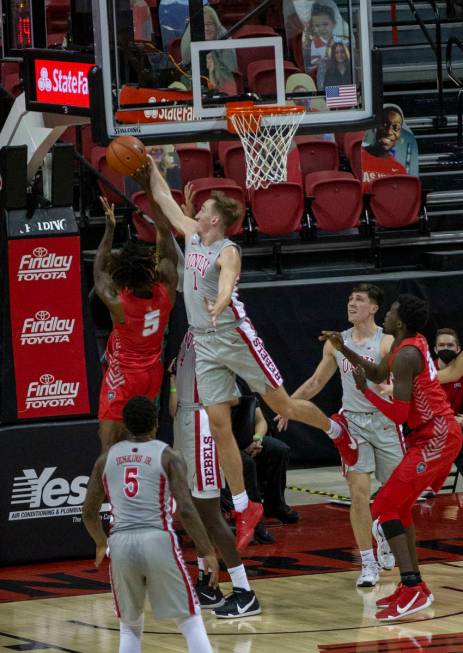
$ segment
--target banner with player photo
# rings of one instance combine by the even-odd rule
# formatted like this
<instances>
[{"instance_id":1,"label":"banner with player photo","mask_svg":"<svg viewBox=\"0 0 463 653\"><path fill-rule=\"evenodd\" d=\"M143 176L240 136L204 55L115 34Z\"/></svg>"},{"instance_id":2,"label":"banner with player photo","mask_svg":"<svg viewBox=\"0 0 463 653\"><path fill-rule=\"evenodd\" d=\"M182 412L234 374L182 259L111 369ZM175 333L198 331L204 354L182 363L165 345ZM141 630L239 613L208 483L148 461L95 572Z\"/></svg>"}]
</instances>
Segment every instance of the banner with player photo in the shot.
<instances>
[{"instance_id":1,"label":"banner with player photo","mask_svg":"<svg viewBox=\"0 0 463 653\"><path fill-rule=\"evenodd\" d=\"M376 129L370 130L365 134L362 145L361 159L364 191L370 191L371 182L380 177L394 175L405 175L418 176L419 172L418 148L416 139L412 131L406 124L402 110L397 104L384 104L381 123Z\"/></svg>"}]
</instances>

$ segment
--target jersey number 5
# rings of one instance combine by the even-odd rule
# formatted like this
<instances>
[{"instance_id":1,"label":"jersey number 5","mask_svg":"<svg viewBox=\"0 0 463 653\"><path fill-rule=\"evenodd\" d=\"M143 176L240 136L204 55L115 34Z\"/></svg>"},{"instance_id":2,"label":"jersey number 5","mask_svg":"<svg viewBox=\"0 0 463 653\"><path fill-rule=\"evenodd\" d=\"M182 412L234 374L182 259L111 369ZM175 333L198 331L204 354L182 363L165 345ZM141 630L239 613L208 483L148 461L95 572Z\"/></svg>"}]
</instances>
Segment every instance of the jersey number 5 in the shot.
<instances>
[{"instance_id":1,"label":"jersey number 5","mask_svg":"<svg viewBox=\"0 0 463 653\"><path fill-rule=\"evenodd\" d=\"M142 335L145 337L154 334L158 331L159 326L160 310L159 309L146 313L144 317L144 327Z\"/></svg>"},{"instance_id":2,"label":"jersey number 5","mask_svg":"<svg viewBox=\"0 0 463 653\"><path fill-rule=\"evenodd\" d=\"M139 488L138 474L139 468L137 467L126 467L124 473L124 491L125 495L129 498L134 498L138 494Z\"/></svg>"}]
</instances>

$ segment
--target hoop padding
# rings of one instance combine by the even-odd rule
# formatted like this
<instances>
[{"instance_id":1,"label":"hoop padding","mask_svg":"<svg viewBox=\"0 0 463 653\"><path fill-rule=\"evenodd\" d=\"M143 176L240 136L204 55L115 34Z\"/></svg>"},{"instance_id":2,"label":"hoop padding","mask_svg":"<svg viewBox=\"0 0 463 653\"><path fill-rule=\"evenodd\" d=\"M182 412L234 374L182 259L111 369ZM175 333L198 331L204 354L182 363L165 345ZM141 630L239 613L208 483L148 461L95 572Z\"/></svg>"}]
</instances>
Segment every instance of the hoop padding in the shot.
<instances>
[{"instance_id":1,"label":"hoop padding","mask_svg":"<svg viewBox=\"0 0 463 653\"><path fill-rule=\"evenodd\" d=\"M240 138L244 149L246 165L246 185L247 189L267 188L270 184L283 182L287 180L287 157L293 138L304 115L304 108L296 106L234 106L227 107L228 127L230 132L236 132Z\"/></svg>"}]
</instances>

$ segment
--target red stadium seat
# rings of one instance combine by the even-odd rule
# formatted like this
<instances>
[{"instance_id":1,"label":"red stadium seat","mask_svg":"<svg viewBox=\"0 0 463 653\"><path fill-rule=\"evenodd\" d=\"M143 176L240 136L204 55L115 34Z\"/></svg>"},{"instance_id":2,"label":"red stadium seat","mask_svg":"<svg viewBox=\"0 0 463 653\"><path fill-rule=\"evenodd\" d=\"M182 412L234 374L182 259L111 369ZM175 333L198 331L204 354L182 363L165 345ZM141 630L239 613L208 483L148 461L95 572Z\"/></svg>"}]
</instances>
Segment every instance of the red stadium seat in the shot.
<instances>
[{"instance_id":1,"label":"red stadium seat","mask_svg":"<svg viewBox=\"0 0 463 653\"><path fill-rule=\"evenodd\" d=\"M251 62L271 59L274 62L274 48L265 46L254 48L240 48L236 50L237 61L238 65L238 70L245 76L247 75L248 67ZM232 35L233 38L245 38L264 37L279 36L272 27L259 25L245 25ZM246 85L247 78L244 81Z\"/></svg>"},{"instance_id":2,"label":"red stadium seat","mask_svg":"<svg viewBox=\"0 0 463 653\"><path fill-rule=\"evenodd\" d=\"M363 209L362 183L349 172L333 171L319 171L306 175L304 184L306 197L310 199L309 209L310 217L314 219L317 227L325 231L336 232L359 227L360 219Z\"/></svg>"},{"instance_id":3,"label":"red stadium seat","mask_svg":"<svg viewBox=\"0 0 463 653\"><path fill-rule=\"evenodd\" d=\"M246 38L267 37L278 36L278 34L273 27L268 25L250 24L244 25L233 33L232 38Z\"/></svg>"},{"instance_id":4,"label":"red stadium seat","mask_svg":"<svg viewBox=\"0 0 463 653\"><path fill-rule=\"evenodd\" d=\"M247 69L247 76L249 87L251 90L261 95L276 93L276 80L275 63L274 59L258 59L260 60L249 62ZM302 72L292 61L284 61L284 76L286 81L289 76L296 73Z\"/></svg>"},{"instance_id":5,"label":"red stadium seat","mask_svg":"<svg viewBox=\"0 0 463 653\"><path fill-rule=\"evenodd\" d=\"M196 178L212 177L213 173L213 161L211 151L205 148L199 147L193 144L182 144L175 146L180 162L180 169L182 180L184 185Z\"/></svg>"},{"instance_id":6,"label":"red stadium seat","mask_svg":"<svg viewBox=\"0 0 463 653\"><path fill-rule=\"evenodd\" d=\"M362 181L363 177L362 170L361 157L362 143L365 133L363 130L358 132L347 132L344 137L344 151L350 165L352 171L356 178Z\"/></svg>"},{"instance_id":7,"label":"red stadium seat","mask_svg":"<svg viewBox=\"0 0 463 653\"><path fill-rule=\"evenodd\" d=\"M296 136L295 140L299 152L300 162L303 178L309 173L324 170L337 170L339 166L339 153L337 145L335 142L323 140L323 138L314 136Z\"/></svg>"},{"instance_id":8,"label":"red stadium seat","mask_svg":"<svg viewBox=\"0 0 463 653\"><path fill-rule=\"evenodd\" d=\"M226 236L234 236L242 233L243 223L245 216L245 194L242 188L236 184L234 180L225 178L207 177L208 178L196 179L192 181L195 192L194 202L196 211L199 211L203 203L210 198L212 190L220 190L226 195L240 202L242 206L242 213L240 217L232 227L226 231Z\"/></svg>"},{"instance_id":9,"label":"red stadium seat","mask_svg":"<svg viewBox=\"0 0 463 653\"><path fill-rule=\"evenodd\" d=\"M261 188L251 191L251 209L257 225L260 232L272 236L280 236L299 231L304 211L304 198L301 184L290 182L285 182L278 184L273 184L265 189Z\"/></svg>"},{"instance_id":10,"label":"red stadium seat","mask_svg":"<svg viewBox=\"0 0 463 653\"><path fill-rule=\"evenodd\" d=\"M375 180L371 184L371 193L369 201L369 206L376 225L385 228L396 228L410 226L419 222L422 205L422 190L420 178L407 175L385 176Z\"/></svg>"},{"instance_id":11,"label":"red stadium seat","mask_svg":"<svg viewBox=\"0 0 463 653\"><path fill-rule=\"evenodd\" d=\"M92 150L92 157L91 164L102 174L119 190L124 194L124 177L110 168L106 161L105 150L99 147ZM111 190L109 186L99 179L97 181L101 193L105 195L110 203L120 206L124 204L124 200Z\"/></svg>"},{"instance_id":12,"label":"red stadium seat","mask_svg":"<svg viewBox=\"0 0 463 653\"><path fill-rule=\"evenodd\" d=\"M156 232L155 227L147 222L138 212L134 211L132 215L132 221L137 233L138 239L147 242L156 242ZM150 217L155 218L151 209L151 206L145 192L143 191L138 191L131 196L131 201ZM179 190L173 189L171 191L174 198L180 206L184 201L183 193ZM175 236L178 235L173 231Z\"/></svg>"},{"instance_id":13,"label":"red stadium seat","mask_svg":"<svg viewBox=\"0 0 463 653\"><path fill-rule=\"evenodd\" d=\"M246 187L245 183L246 179L246 171L244 150L240 142L234 141L220 141L218 145L218 158L224 172L225 177L232 179L244 190Z\"/></svg>"}]
</instances>

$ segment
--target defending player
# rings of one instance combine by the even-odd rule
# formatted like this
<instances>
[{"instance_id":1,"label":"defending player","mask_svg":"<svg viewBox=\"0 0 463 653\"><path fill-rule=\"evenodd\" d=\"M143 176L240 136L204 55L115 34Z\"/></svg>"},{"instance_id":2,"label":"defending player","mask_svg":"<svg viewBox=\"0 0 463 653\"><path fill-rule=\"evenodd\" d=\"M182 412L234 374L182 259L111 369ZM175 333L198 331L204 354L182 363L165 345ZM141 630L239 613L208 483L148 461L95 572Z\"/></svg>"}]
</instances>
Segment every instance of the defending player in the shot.
<instances>
[{"instance_id":1,"label":"defending player","mask_svg":"<svg viewBox=\"0 0 463 653\"><path fill-rule=\"evenodd\" d=\"M261 609L259 603L249 584L244 566L236 548L234 536L221 511L220 493L223 483L222 475L218 462L216 447L210 432L207 414L199 402L197 394L195 372L195 353L192 333L188 330L181 344L175 364L175 371L171 368L169 409L174 421L174 448L182 453L187 465L187 478L193 501L210 536L225 562L234 590L225 600L219 586L215 589L210 587L209 577L205 572L202 557L198 557L199 574L196 589L202 608L214 608L215 615L220 618L237 618L261 614Z\"/></svg>"},{"instance_id":2,"label":"defending player","mask_svg":"<svg viewBox=\"0 0 463 653\"><path fill-rule=\"evenodd\" d=\"M211 575L211 586L217 583L218 567L213 548L198 514L191 500L185 476L185 466L181 458L164 443L153 440L157 423L155 405L147 397L132 397L123 410L124 424L128 432L125 440L118 442L98 458L92 472L83 509L84 524L96 544L96 567L102 562L108 544L110 553L110 575L116 613L120 621L120 653L140 653L143 628L145 595L148 595L154 615L160 619L175 619L178 628L185 638L190 653L213 653L200 615L198 602L172 524L172 504L175 499L182 522L204 559L205 568ZM106 495L111 503L113 520L108 542L98 513Z\"/></svg>"},{"instance_id":3,"label":"defending player","mask_svg":"<svg viewBox=\"0 0 463 653\"><path fill-rule=\"evenodd\" d=\"M100 425L99 432L103 451L119 439L122 427L122 408L133 395L144 395L155 400L161 387L163 372L161 357L163 336L175 298L177 282L177 255L168 223L158 210L156 219L157 248L129 241L117 252L111 252L115 226L114 206L110 206L106 198L101 198L106 218L106 228L94 260L94 280L96 293L109 309L113 323L113 329L108 340L105 356L108 366L100 391L99 414Z\"/></svg>"},{"instance_id":4,"label":"defending player","mask_svg":"<svg viewBox=\"0 0 463 653\"><path fill-rule=\"evenodd\" d=\"M412 295L400 295L390 308L384 322L384 331L394 336L394 343L390 354L377 365L367 361L346 347L341 334L334 332L323 332L322 339L326 339L355 366L354 375L358 386L368 400L396 424L407 423L412 430L407 439L408 450L402 461L376 496L372 506L372 517L380 523L379 534L383 533L395 556L400 570L401 582L393 594L376 602L380 609L376 616L381 621L396 620L428 607L433 601L432 593L422 580L417 559L415 529L412 516L413 505L423 490L430 486L436 492L440 489L461 446L462 438L461 431L439 382L426 340L419 332L429 319L429 306L426 302ZM367 387L365 376L376 384L382 382L393 372L393 402L384 400Z\"/></svg>"},{"instance_id":5,"label":"defending player","mask_svg":"<svg viewBox=\"0 0 463 653\"><path fill-rule=\"evenodd\" d=\"M356 465L343 469L349 487L351 499L350 519L356 542L359 548L362 562L362 572L355 583L360 587L372 587L379 581L378 567L372 546L372 523L370 507L371 483L371 473L384 484L403 457L403 439L399 429L368 401L356 387L349 361L327 341L324 345L322 360L311 377L293 393L293 397L310 400L320 392L339 368L342 385L342 415L347 421L349 432L358 441L359 457ZM383 329L375 323L375 316L383 300L383 290L372 284L363 283L354 287L349 296L347 307L348 320L353 326L341 333L345 344L363 358L378 364L390 350L393 340L392 336L383 333ZM391 570L395 564L392 554L378 547L377 555L380 567ZM277 416L279 430L286 428L288 422ZM371 384L373 391L378 389Z\"/></svg>"},{"instance_id":6,"label":"defending player","mask_svg":"<svg viewBox=\"0 0 463 653\"><path fill-rule=\"evenodd\" d=\"M168 186L156 167L151 165L151 187L153 196L174 228L185 235L185 258L184 295L189 325L194 337L196 357L196 373L199 398L208 415L211 431L217 446L219 459L232 493L234 506L237 513L237 549L242 551L252 538L255 527L262 517L262 505L249 501L244 488L241 457L231 427L230 402L235 396L235 376L239 375L278 414L319 428L327 433L341 452L347 464L355 464L358 454L356 442L352 439L344 425L330 419L311 402L290 398L283 387L281 376L253 327L238 296L238 281L241 265L240 248L224 236L226 229L237 220L242 211L239 203L216 191L204 204L193 220L187 217L174 200Z\"/></svg>"}]
</instances>

